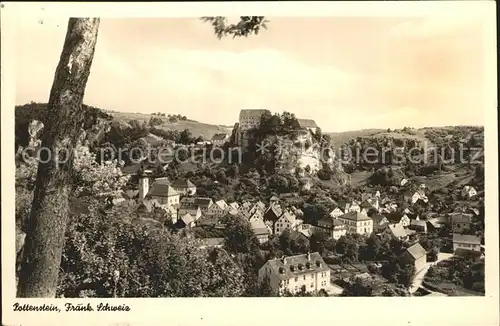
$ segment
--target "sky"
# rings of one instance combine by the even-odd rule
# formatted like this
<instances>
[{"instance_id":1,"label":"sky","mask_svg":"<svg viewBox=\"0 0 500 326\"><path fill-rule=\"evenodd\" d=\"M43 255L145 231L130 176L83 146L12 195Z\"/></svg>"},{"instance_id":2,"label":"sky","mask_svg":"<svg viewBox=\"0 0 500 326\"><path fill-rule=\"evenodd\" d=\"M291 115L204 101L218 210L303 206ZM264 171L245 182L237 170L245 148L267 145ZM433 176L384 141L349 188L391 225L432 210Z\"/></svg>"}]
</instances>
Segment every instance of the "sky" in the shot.
<instances>
[{"instance_id":1,"label":"sky","mask_svg":"<svg viewBox=\"0 0 500 326\"><path fill-rule=\"evenodd\" d=\"M240 108L265 108L273 112L290 111L300 118L314 119L323 131L336 132L369 128L390 128L484 124L484 52L482 16L449 16L445 18L435 16L406 18L390 17L269 17L268 30L247 38L217 40L210 25L196 18L168 18L102 19L93 63L83 103L105 109L126 112L160 112L184 115L191 119L206 123L232 125L237 121ZM53 18L40 21L32 17L17 21L15 73L16 77L16 104L47 101L66 32L67 20Z\"/></svg>"}]
</instances>

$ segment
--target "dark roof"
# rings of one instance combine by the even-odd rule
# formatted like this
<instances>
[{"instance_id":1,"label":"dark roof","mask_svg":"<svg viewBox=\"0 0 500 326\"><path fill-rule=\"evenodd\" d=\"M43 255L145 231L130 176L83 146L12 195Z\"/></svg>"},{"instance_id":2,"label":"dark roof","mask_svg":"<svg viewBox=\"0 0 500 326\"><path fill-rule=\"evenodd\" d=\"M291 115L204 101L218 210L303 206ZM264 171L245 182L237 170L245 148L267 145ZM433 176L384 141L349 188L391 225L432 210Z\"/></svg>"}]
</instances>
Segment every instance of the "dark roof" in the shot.
<instances>
[{"instance_id":1,"label":"dark roof","mask_svg":"<svg viewBox=\"0 0 500 326\"><path fill-rule=\"evenodd\" d=\"M400 222L401 219L405 214L401 212L393 212L386 215L387 219L391 222Z\"/></svg>"},{"instance_id":2,"label":"dark roof","mask_svg":"<svg viewBox=\"0 0 500 326\"><path fill-rule=\"evenodd\" d=\"M353 221L365 221L370 220L372 219L365 214L360 212L352 211L354 212L349 212L345 214L338 217L339 218L345 219Z\"/></svg>"},{"instance_id":3,"label":"dark roof","mask_svg":"<svg viewBox=\"0 0 500 326\"><path fill-rule=\"evenodd\" d=\"M426 250L419 244L421 243L417 243L407 248L406 252L407 252L416 260L426 255Z\"/></svg>"},{"instance_id":4,"label":"dark roof","mask_svg":"<svg viewBox=\"0 0 500 326\"><path fill-rule=\"evenodd\" d=\"M192 183L191 183L189 179L177 179L176 181L172 183L172 187L177 188L192 188L196 186Z\"/></svg>"},{"instance_id":5,"label":"dark roof","mask_svg":"<svg viewBox=\"0 0 500 326\"><path fill-rule=\"evenodd\" d=\"M329 270L329 267L325 263L318 252L309 254L309 260L308 258L308 254L305 254L274 259L267 262L267 264L278 278L283 279L288 279L302 274L314 272L315 273Z\"/></svg>"},{"instance_id":6,"label":"dark roof","mask_svg":"<svg viewBox=\"0 0 500 326\"><path fill-rule=\"evenodd\" d=\"M270 111L266 110L267 109L242 109L240 112L239 118L241 119L243 118L260 117L264 114Z\"/></svg>"},{"instance_id":7,"label":"dark roof","mask_svg":"<svg viewBox=\"0 0 500 326\"><path fill-rule=\"evenodd\" d=\"M387 218L383 215L379 214L376 214L370 217L373 221L374 225L377 225L381 223L384 218Z\"/></svg>"},{"instance_id":8,"label":"dark roof","mask_svg":"<svg viewBox=\"0 0 500 326\"><path fill-rule=\"evenodd\" d=\"M311 119L297 119L298 122L300 127L303 128L316 128L318 127L315 121Z\"/></svg>"},{"instance_id":9,"label":"dark roof","mask_svg":"<svg viewBox=\"0 0 500 326\"><path fill-rule=\"evenodd\" d=\"M216 141L219 140L225 140L227 138L227 134L225 133L218 133L213 135L212 140Z\"/></svg>"},{"instance_id":10,"label":"dark roof","mask_svg":"<svg viewBox=\"0 0 500 326\"><path fill-rule=\"evenodd\" d=\"M155 182L149 191L147 195L147 196L168 197L180 195L168 184L157 183Z\"/></svg>"},{"instance_id":11,"label":"dark roof","mask_svg":"<svg viewBox=\"0 0 500 326\"><path fill-rule=\"evenodd\" d=\"M335 227L344 226L344 224L337 219L335 219L331 217L325 217L317 222L318 226L323 227L331 228Z\"/></svg>"},{"instance_id":12,"label":"dark roof","mask_svg":"<svg viewBox=\"0 0 500 326\"><path fill-rule=\"evenodd\" d=\"M480 238L474 235L467 235L454 233L453 236L453 242L467 243L472 244L480 244Z\"/></svg>"}]
</instances>

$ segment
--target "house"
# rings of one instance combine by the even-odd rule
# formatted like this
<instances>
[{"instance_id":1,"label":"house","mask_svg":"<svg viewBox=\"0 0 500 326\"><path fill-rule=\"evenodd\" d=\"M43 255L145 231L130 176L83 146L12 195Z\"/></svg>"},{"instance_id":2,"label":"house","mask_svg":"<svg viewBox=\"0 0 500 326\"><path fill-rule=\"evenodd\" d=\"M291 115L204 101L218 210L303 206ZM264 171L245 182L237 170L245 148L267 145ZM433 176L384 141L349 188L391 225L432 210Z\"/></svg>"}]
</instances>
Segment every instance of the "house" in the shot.
<instances>
[{"instance_id":1,"label":"house","mask_svg":"<svg viewBox=\"0 0 500 326\"><path fill-rule=\"evenodd\" d=\"M407 241L408 241L409 237L409 235L408 233L400 223L395 223L397 224L391 224L387 225L387 229L386 229L390 235L391 234L394 237L400 240Z\"/></svg>"},{"instance_id":2,"label":"house","mask_svg":"<svg viewBox=\"0 0 500 326\"><path fill-rule=\"evenodd\" d=\"M228 139L228 135L225 133L217 133L215 134L214 134L211 140L212 144L215 146L222 146Z\"/></svg>"},{"instance_id":3,"label":"house","mask_svg":"<svg viewBox=\"0 0 500 326\"><path fill-rule=\"evenodd\" d=\"M410 219L406 214L398 212L394 212L392 213L386 215L386 216L390 223L395 224L397 223L402 225L404 227L408 227L410 224Z\"/></svg>"},{"instance_id":4,"label":"house","mask_svg":"<svg viewBox=\"0 0 500 326\"><path fill-rule=\"evenodd\" d=\"M408 227L409 229L422 233L427 233L427 222L424 220L411 219L410 224Z\"/></svg>"},{"instance_id":5,"label":"house","mask_svg":"<svg viewBox=\"0 0 500 326\"><path fill-rule=\"evenodd\" d=\"M347 231L347 229L345 225L337 219L330 217L325 217L327 218L320 219L317 223L316 229L321 232L325 233L330 237L336 240L337 240L342 236L346 235Z\"/></svg>"},{"instance_id":6,"label":"house","mask_svg":"<svg viewBox=\"0 0 500 326\"><path fill-rule=\"evenodd\" d=\"M470 229L470 226L472 222L472 214L460 213L451 213L450 217L452 228L453 233L461 233Z\"/></svg>"},{"instance_id":7,"label":"house","mask_svg":"<svg viewBox=\"0 0 500 326\"><path fill-rule=\"evenodd\" d=\"M461 192L461 196L464 198L469 199L477 195L477 193L476 189L469 185L465 185L467 186L464 186Z\"/></svg>"},{"instance_id":8,"label":"house","mask_svg":"<svg viewBox=\"0 0 500 326\"><path fill-rule=\"evenodd\" d=\"M252 208L252 204L249 202L245 202L240 205L238 209L240 212L241 213L247 215L250 211Z\"/></svg>"},{"instance_id":9,"label":"house","mask_svg":"<svg viewBox=\"0 0 500 326\"><path fill-rule=\"evenodd\" d=\"M262 215L258 212L255 212L255 213L249 216L248 219L251 222L255 220L261 220L263 221Z\"/></svg>"},{"instance_id":10,"label":"house","mask_svg":"<svg viewBox=\"0 0 500 326\"><path fill-rule=\"evenodd\" d=\"M275 294L282 294L285 292L297 293L303 290L307 292L316 292L322 289L327 291L330 286L330 269L322 259L318 252L285 257L269 260L259 269L258 276L259 283L263 282L267 277L271 288Z\"/></svg>"},{"instance_id":11,"label":"house","mask_svg":"<svg viewBox=\"0 0 500 326\"><path fill-rule=\"evenodd\" d=\"M239 208L239 204L236 202L232 202L227 205L231 208L229 209L234 209L238 210Z\"/></svg>"},{"instance_id":12,"label":"house","mask_svg":"<svg viewBox=\"0 0 500 326\"><path fill-rule=\"evenodd\" d=\"M194 204L198 207L199 207L202 213L202 214L206 214L209 210L213 204L213 202L211 198L205 197L197 197L195 198L194 199Z\"/></svg>"},{"instance_id":13,"label":"house","mask_svg":"<svg viewBox=\"0 0 500 326\"><path fill-rule=\"evenodd\" d=\"M225 201L224 200L220 200L215 202L211 205L210 206L207 211L207 214L210 215L220 217L224 215L227 211L228 206L229 207Z\"/></svg>"},{"instance_id":14,"label":"house","mask_svg":"<svg viewBox=\"0 0 500 326\"><path fill-rule=\"evenodd\" d=\"M442 228L442 224L439 222L439 218L431 218L426 220L427 226L427 230L430 232L438 230Z\"/></svg>"},{"instance_id":15,"label":"house","mask_svg":"<svg viewBox=\"0 0 500 326\"><path fill-rule=\"evenodd\" d=\"M406 249L406 250L401 256L401 261L411 264L415 267L415 269L416 273L417 273L422 270L425 266L427 262L426 259L427 253L425 249L418 243L415 243L415 244Z\"/></svg>"},{"instance_id":16,"label":"house","mask_svg":"<svg viewBox=\"0 0 500 326\"><path fill-rule=\"evenodd\" d=\"M375 214L369 217L373 220L373 232L380 232L384 227L390 223L388 219L383 215L379 214Z\"/></svg>"},{"instance_id":17,"label":"house","mask_svg":"<svg viewBox=\"0 0 500 326\"><path fill-rule=\"evenodd\" d=\"M352 233L363 234L370 235L373 231L373 223L372 219L365 214L363 214L360 212L352 211L338 217L337 219L345 225L347 229L347 233Z\"/></svg>"},{"instance_id":18,"label":"house","mask_svg":"<svg viewBox=\"0 0 500 326\"><path fill-rule=\"evenodd\" d=\"M278 219L274 224L274 234L279 235L286 229L295 230L297 226L297 220L295 215L287 211L285 211Z\"/></svg>"},{"instance_id":19,"label":"house","mask_svg":"<svg viewBox=\"0 0 500 326\"><path fill-rule=\"evenodd\" d=\"M214 248L222 248L224 244L225 239L223 238L202 238L204 239L200 239L201 245L197 248L201 249Z\"/></svg>"},{"instance_id":20,"label":"house","mask_svg":"<svg viewBox=\"0 0 500 326\"><path fill-rule=\"evenodd\" d=\"M332 218L336 218L344 214L344 212L338 207L336 207L330 214L330 215Z\"/></svg>"},{"instance_id":21,"label":"house","mask_svg":"<svg viewBox=\"0 0 500 326\"><path fill-rule=\"evenodd\" d=\"M264 243L268 241L270 233L269 230L265 224L262 220L251 220L250 222L251 228L260 243Z\"/></svg>"},{"instance_id":22,"label":"house","mask_svg":"<svg viewBox=\"0 0 500 326\"><path fill-rule=\"evenodd\" d=\"M315 121L311 119L297 119L299 125L301 129L305 129L310 131L314 133L316 133L318 129L318 127Z\"/></svg>"},{"instance_id":23,"label":"house","mask_svg":"<svg viewBox=\"0 0 500 326\"><path fill-rule=\"evenodd\" d=\"M466 235L454 233L453 236L453 249L454 253L457 249L464 249L474 251L481 251L481 243L480 238L474 235Z\"/></svg>"},{"instance_id":24,"label":"house","mask_svg":"<svg viewBox=\"0 0 500 326\"><path fill-rule=\"evenodd\" d=\"M345 208L344 213L353 212L361 212L361 209L360 204L353 200L351 204L347 203L345 206Z\"/></svg>"},{"instance_id":25,"label":"house","mask_svg":"<svg viewBox=\"0 0 500 326\"><path fill-rule=\"evenodd\" d=\"M196 194L196 186L192 183L191 183L189 179L179 179L170 185L180 194L187 195L191 196Z\"/></svg>"},{"instance_id":26,"label":"house","mask_svg":"<svg viewBox=\"0 0 500 326\"><path fill-rule=\"evenodd\" d=\"M176 191L168 184L165 183L160 180L159 182L154 182L151 188L147 193L146 198L155 199L163 206L168 207L174 206L178 206L180 202L180 194ZM144 181L142 177L140 180L143 180L143 187L144 185ZM141 189L139 192L141 193Z\"/></svg>"}]
</instances>

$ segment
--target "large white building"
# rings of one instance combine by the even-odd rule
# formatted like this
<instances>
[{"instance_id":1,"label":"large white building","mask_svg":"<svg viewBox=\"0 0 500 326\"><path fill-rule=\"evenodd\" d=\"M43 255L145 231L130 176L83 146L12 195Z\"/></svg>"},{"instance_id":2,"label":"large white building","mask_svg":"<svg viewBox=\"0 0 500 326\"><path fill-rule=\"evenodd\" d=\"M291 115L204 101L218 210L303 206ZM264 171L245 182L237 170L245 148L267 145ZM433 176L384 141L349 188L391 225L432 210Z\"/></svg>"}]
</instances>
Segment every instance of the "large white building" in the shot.
<instances>
[{"instance_id":1,"label":"large white building","mask_svg":"<svg viewBox=\"0 0 500 326\"><path fill-rule=\"evenodd\" d=\"M263 282L267 277L271 287L275 293L282 294L287 291L294 293L304 290L307 292L312 292L322 290L327 290L330 286L330 269L325 263L319 254L318 252L305 254L274 259L266 262L259 270L258 274L259 282Z\"/></svg>"}]
</instances>

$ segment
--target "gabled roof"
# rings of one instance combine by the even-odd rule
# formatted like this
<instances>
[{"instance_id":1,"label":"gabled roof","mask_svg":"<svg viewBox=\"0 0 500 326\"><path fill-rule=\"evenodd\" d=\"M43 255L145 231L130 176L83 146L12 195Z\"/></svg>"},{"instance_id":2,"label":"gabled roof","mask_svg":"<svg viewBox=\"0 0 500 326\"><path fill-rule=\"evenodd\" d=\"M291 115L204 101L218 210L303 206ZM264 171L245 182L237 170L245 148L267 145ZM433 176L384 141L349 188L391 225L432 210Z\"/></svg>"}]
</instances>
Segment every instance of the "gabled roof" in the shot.
<instances>
[{"instance_id":1,"label":"gabled roof","mask_svg":"<svg viewBox=\"0 0 500 326\"><path fill-rule=\"evenodd\" d=\"M186 189L189 188L193 188L196 186L188 179L177 179L176 181L172 183L172 187L177 188L182 188Z\"/></svg>"},{"instance_id":2,"label":"gabled roof","mask_svg":"<svg viewBox=\"0 0 500 326\"><path fill-rule=\"evenodd\" d=\"M154 183L162 184L167 185L171 184L170 183L169 178L167 177L163 177L159 178L156 178L154 181Z\"/></svg>"},{"instance_id":3,"label":"gabled roof","mask_svg":"<svg viewBox=\"0 0 500 326\"><path fill-rule=\"evenodd\" d=\"M240 208L239 207L239 204L237 202L233 202L228 204L231 208L236 209Z\"/></svg>"},{"instance_id":4,"label":"gabled roof","mask_svg":"<svg viewBox=\"0 0 500 326\"><path fill-rule=\"evenodd\" d=\"M195 218L189 214L186 214L180 218L184 223L185 225L189 225L191 223L195 221Z\"/></svg>"},{"instance_id":5,"label":"gabled roof","mask_svg":"<svg viewBox=\"0 0 500 326\"><path fill-rule=\"evenodd\" d=\"M463 243L474 244L480 244L480 238L474 235L470 235L458 234L454 233L456 234L453 234L453 242Z\"/></svg>"},{"instance_id":6,"label":"gabled roof","mask_svg":"<svg viewBox=\"0 0 500 326\"><path fill-rule=\"evenodd\" d=\"M357 212L353 211L354 212L349 212L343 215L339 216L339 218L345 219L353 221L367 221L372 219L365 214L361 212Z\"/></svg>"},{"instance_id":7,"label":"gabled roof","mask_svg":"<svg viewBox=\"0 0 500 326\"><path fill-rule=\"evenodd\" d=\"M218 200L220 201L215 201L217 202L213 203L223 210L225 210L228 206L226 202L224 201L226 200Z\"/></svg>"},{"instance_id":8,"label":"gabled roof","mask_svg":"<svg viewBox=\"0 0 500 326\"><path fill-rule=\"evenodd\" d=\"M265 109L242 109L240 112L239 118L240 120L244 118L260 118L261 116L269 111Z\"/></svg>"},{"instance_id":9,"label":"gabled roof","mask_svg":"<svg viewBox=\"0 0 500 326\"><path fill-rule=\"evenodd\" d=\"M296 216L293 214L287 211L286 211L278 218L281 219L286 219L289 223L294 224L296 221Z\"/></svg>"},{"instance_id":10,"label":"gabled roof","mask_svg":"<svg viewBox=\"0 0 500 326\"><path fill-rule=\"evenodd\" d=\"M316 128L318 127L315 121L311 119L297 119L298 122L300 127L303 128Z\"/></svg>"},{"instance_id":11,"label":"gabled roof","mask_svg":"<svg viewBox=\"0 0 500 326\"><path fill-rule=\"evenodd\" d=\"M294 277L298 275L310 273L315 273L329 270L329 267L325 263L319 254L320 253L314 252L316 253L307 254L285 257L281 259L279 258L274 259L267 262L267 266L271 269L274 275L281 279L289 279Z\"/></svg>"},{"instance_id":12,"label":"gabled roof","mask_svg":"<svg viewBox=\"0 0 500 326\"><path fill-rule=\"evenodd\" d=\"M279 201L279 198L275 196L272 196L270 199L271 203L273 201Z\"/></svg>"},{"instance_id":13,"label":"gabled roof","mask_svg":"<svg viewBox=\"0 0 500 326\"><path fill-rule=\"evenodd\" d=\"M166 184L158 183L154 183L147 195L147 196L166 197L178 196L179 195L170 185Z\"/></svg>"},{"instance_id":14,"label":"gabled roof","mask_svg":"<svg viewBox=\"0 0 500 326\"><path fill-rule=\"evenodd\" d=\"M406 252L408 252L413 259L416 260L426 255L426 250L419 244L421 243L417 243L407 248Z\"/></svg>"},{"instance_id":15,"label":"gabled roof","mask_svg":"<svg viewBox=\"0 0 500 326\"><path fill-rule=\"evenodd\" d=\"M370 217L373 221L374 225L378 225L379 224L385 219L387 218L383 215L379 214L375 214Z\"/></svg>"},{"instance_id":16,"label":"gabled roof","mask_svg":"<svg viewBox=\"0 0 500 326\"><path fill-rule=\"evenodd\" d=\"M212 198L204 197L196 197L194 200L194 204L203 209L203 208L207 208L213 204L213 201L210 199Z\"/></svg>"},{"instance_id":17,"label":"gabled roof","mask_svg":"<svg viewBox=\"0 0 500 326\"><path fill-rule=\"evenodd\" d=\"M269 234L269 231L267 227L263 221L259 219L252 219L250 222L251 227L254 233L257 235Z\"/></svg>"},{"instance_id":18,"label":"gabled roof","mask_svg":"<svg viewBox=\"0 0 500 326\"><path fill-rule=\"evenodd\" d=\"M388 226L390 231L394 236L398 238L402 238L408 236L407 232L406 231L402 225L398 223L399 224L389 224Z\"/></svg>"}]
</instances>

